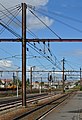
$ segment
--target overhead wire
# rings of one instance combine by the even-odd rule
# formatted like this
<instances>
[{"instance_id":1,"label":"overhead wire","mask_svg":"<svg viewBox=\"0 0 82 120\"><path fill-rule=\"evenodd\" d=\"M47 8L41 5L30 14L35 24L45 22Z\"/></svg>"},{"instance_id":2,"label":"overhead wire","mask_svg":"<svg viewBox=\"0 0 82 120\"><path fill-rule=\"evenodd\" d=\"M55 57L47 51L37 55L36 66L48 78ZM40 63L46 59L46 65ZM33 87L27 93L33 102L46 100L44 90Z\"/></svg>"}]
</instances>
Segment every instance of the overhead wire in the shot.
<instances>
[{"instance_id":1,"label":"overhead wire","mask_svg":"<svg viewBox=\"0 0 82 120\"><path fill-rule=\"evenodd\" d=\"M0 24L1 25L5 28L15 36L19 38L22 37L10 28L8 26L7 27L5 23L4 25L1 21Z\"/></svg>"},{"instance_id":2,"label":"overhead wire","mask_svg":"<svg viewBox=\"0 0 82 120\"><path fill-rule=\"evenodd\" d=\"M45 25L54 35L60 39L62 38L57 34L55 33L57 32L55 32L44 22L31 10L29 10L38 20L39 18L39 21Z\"/></svg>"},{"instance_id":3,"label":"overhead wire","mask_svg":"<svg viewBox=\"0 0 82 120\"><path fill-rule=\"evenodd\" d=\"M10 10L6 8L3 4L0 3L1 6L10 14L14 17L14 16Z\"/></svg>"},{"instance_id":4,"label":"overhead wire","mask_svg":"<svg viewBox=\"0 0 82 120\"><path fill-rule=\"evenodd\" d=\"M61 66L61 64L58 60L57 58L52 52L48 46L47 50L49 51L51 58L52 56L55 60L56 66L58 66L56 62L57 61Z\"/></svg>"},{"instance_id":5,"label":"overhead wire","mask_svg":"<svg viewBox=\"0 0 82 120\"><path fill-rule=\"evenodd\" d=\"M49 15L48 15L42 11L37 11L40 13L49 17L50 18L51 18L60 23L72 29L81 33L82 33L82 30L79 29L73 26L62 21Z\"/></svg>"},{"instance_id":6,"label":"overhead wire","mask_svg":"<svg viewBox=\"0 0 82 120\"><path fill-rule=\"evenodd\" d=\"M67 62L70 64L72 64L72 66L76 67L74 68L75 70L78 66L78 70L82 65L78 63L73 62L75 61L72 62L68 60Z\"/></svg>"},{"instance_id":7,"label":"overhead wire","mask_svg":"<svg viewBox=\"0 0 82 120\"><path fill-rule=\"evenodd\" d=\"M38 48L34 45L31 43L31 45L41 52L43 52L44 55L47 55L45 56L49 58L47 59L50 59L54 64L54 61L52 57L54 56L51 56L50 58L50 56L46 54L46 50L44 54L44 51L39 48ZM62 68L60 68L55 64L56 67L60 69ZM47 47L45 43L46 49ZM43 48L42 47L42 49L43 49Z\"/></svg>"},{"instance_id":8,"label":"overhead wire","mask_svg":"<svg viewBox=\"0 0 82 120\"><path fill-rule=\"evenodd\" d=\"M33 45L29 43L28 46L29 46L33 49L38 53L46 58L49 62L50 60L45 56L44 56L45 55L36 49L35 48ZM53 64L52 61L51 63Z\"/></svg>"},{"instance_id":9,"label":"overhead wire","mask_svg":"<svg viewBox=\"0 0 82 120\"><path fill-rule=\"evenodd\" d=\"M66 60L66 62L70 67L71 68L74 70L74 69Z\"/></svg>"},{"instance_id":10,"label":"overhead wire","mask_svg":"<svg viewBox=\"0 0 82 120\"><path fill-rule=\"evenodd\" d=\"M50 56L48 55L47 56L48 56L55 61L55 67L57 67L57 68L62 69L57 65L57 61L62 66L61 63L58 61L57 57L52 53L52 51L50 50L50 46L48 41L48 46L46 44L44 44L45 45L45 48L49 52ZM45 51L45 54L46 54L46 51ZM50 56L51 56L51 57ZM55 60L54 59L55 59Z\"/></svg>"},{"instance_id":11,"label":"overhead wire","mask_svg":"<svg viewBox=\"0 0 82 120\"><path fill-rule=\"evenodd\" d=\"M50 59L49 55L47 59ZM52 61L53 62L52 58L50 61ZM10 15L15 16L13 14ZM58 37L56 34L56 33L54 34ZM8 11L8 10L7 9L7 11ZM10 11L10 13L11 13L11 12ZM59 38L60 40L60 37Z\"/></svg>"},{"instance_id":12,"label":"overhead wire","mask_svg":"<svg viewBox=\"0 0 82 120\"><path fill-rule=\"evenodd\" d=\"M82 32L82 31L72 26L61 21L57 19L55 20L59 22L60 22L65 25L79 32ZM73 21L82 23L82 21L71 17L63 16L65 15L60 15L60 17L63 17L70 20L74 20ZM31 9L35 11L37 11L36 8L37 7L31 6L30 7ZM45 12L45 10L43 10L45 13L47 13L47 11ZM54 13L55 14L59 16L58 14ZM42 8L41 11L42 12ZM50 17L51 17L51 16L50 15Z\"/></svg>"},{"instance_id":13,"label":"overhead wire","mask_svg":"<svg viewBox=\"0 0 82 120\"><path fill-rule=\"evenodd\" d=\"M14 33L15 37L16 35L9 27L8 25L8 27L5 25L1 23L1 25L11 32ZM8 11L10 10L5 9L11 14L12 16L11 12ZM33 35L35 34L30 31ZM15 17L14 13L13 16L14 17ZM11 20L10 16L9 19ZM6 14L5 15L8 17ZM14 22L13 19L12 21ZM17 18L17 20L18 20L18 19ZM16 23L16 22L15 21L15 23Z\"/></svg>"},{"instance_id":14,"label":"overhead wire","mask_svg":"<svg viewBox=\"0 0 82 120\"><path fill-rule=\"evenodd\" d=\"M6 8L5 6L0 3L0 4L8 13L14 17L14 16L11 11ZM30 34L34 37L38 38L27 26L26 28ZM15 18L17 21L22 24L22 22L17 18ZM13 21L15 23L16 23L18 26L23 27L17 23L18 22ZM20 5L19 6L21 9Z\"/></svg>"},{"instance_id":15,"label":"overhead wire","mask_svg":"<svg viewBox=\"0 0 82 120\"><path fill-rule=\"evenodd\" d=\"M14 35L19 38L21 36L17 34L14 30L12 30L12 28L9 28L9 26L8 26L16 17L19 14L20 11L17 14L13 15L13 17L11 18L6 14L3 11L1 11L7 17L9 18L9 21L6 23L4 21L2 21L2 19L0 19L2 22L0 22L1 25ZM6 11L11 14L11 12L7 9L1 3L0 4L2 7L5 8ZM2 23L2 22L4 22ZM20 9L19 9L20 10ZM3 23L4 23L4 24ZM2 33L2 32L1 32Z\"/></svg>"},{"instance_id":16,"label":"overhead wire","mask_svg":"<svg viewBox=\"0 0 82 120\"><path fill-rule=\"evenodd\" d=\"M29 46L41 55L45 58L55 66L55 64L53 60L49 58L51 57L48 56L44 56L44 55L41 51L37 51L39 50L30 43L28 43L28 47Z\"/></svg>"},{"instance_id":17,"label":"overhead wire","mask_svg":"<svg viewBox=\"0 0 82 120\"><path fill-rule=\"evenodd\" d=\"M73 73L73 77L75 74L76 73L77 73L75 68L72 67L72 66L74 63L71 65L70 65L69 61L66 60L66 64L72 69L72 72L68 73L68 75L72 76ZM74 67L75 67L75 66L74 65ZM80 72L80 69L79 70ZM74 78L75 78L76 77L74 77Z\"/></svg>"},{"instance_id":18,"label":"overhead wire","mask_svg":"<svg viewBox=\"0 0 82 120\"><path fill-rule=\"evenodd\" d=\"M21 10L18 11L17 10L14 14L14 17L10 18L9 16L4 13L6 17L7 16L9 19L6 24L5 22L4 22L7 27L9 27L9 25L13 22L11 21L15 21L14 20L18 14L19 14ZM0 35L4 30L3 28L2 30L0 30L1 31ZM2 18L1 21L3 22ZM13 28L12 31L14 31ZM19 34L18 36L20 36Z\"/></svg>"},{"instance_id":19,"label":"overhead wire","mask_svg":"<svg viewBox=\"0 0 82 120\"><path fill-rule=\"evenodd\" d=\"M39 64L44 68L47 69L46 66L41 63L40 60L38 60L38 58L41 58L41 56L35 56L33 57L37 59L36 62L37 60ZM33 55L31 51L29 52Z\"/></svg>"},{"instance_id":20,"label":"overhead wire","mask_svg":"<svg viewBox=\"0 0 82 120\"><path fill-rule=\"evenodd\" d=\"M36 17L45 25L46 25L35 13L33 11L29 10L32 14ZM55 34L59 39L61 39L56 33ZM47 27L48 27L48 26L47 25Z\"/></svg>"},{"instance_id":21,"label":"overhead wire","mask_svg":"<svg viewBox=\"0 0 82 120\"><path fill-rule=\"evenodd\" d=\"M4 10L0 10L0 19L3 19L7 17L5 16L10 16L10 13L8 11ZM8 9L11 13L12 11L12 15L15 11L18 11L21 7L18 8L18 7L12 9Z\"/></svg>"},{"instance_id":22,"label":"overhead wire","mask_svg":"<svg viewBox=\"0 0 82 120\"><path fill-rule=\"evenodd\" d=\"M20 4L10 7L6 8L11 11L13 9L19 8L20 6ZM5 7L1 2L0 4L2 7L3 9ZM4 9L2 10L6 12L6 9ZM3 8L3 6L4 6L4 7Z\"/></svg>"},{"instance_id":23,"label":"overhead wire","mask_svg":"<svg viewBox=\"0 0 82 120\"><path fill-rule=\"evenodd\" d=\"M32 14L34 14L35 17L39 17L37 16L36 16L31 10ZM43 21L39 19L43 24L45 23ZM58 36L57 35L57 37L58 37ZM60 40L60 37L59 38ZM45 45L45 44L44 43L44 45ZM49 59L49 56L48 57ZM51 60L52 60L52 59L51 58Z\"/></svg>"},{"instance_id":24,"label":"overhead wire","mask_svg":"<svg viewBox=\"0 0 82 120\"><path fill-rule=\"evenodd\" d=\"M39 8L33 7L35 8L31 8L35 11L41 12L44 11L45 13L49 13L55 16L55 15L63 18L68 19L72 21L82 23L82 20L77 19L72 17L60 14L57 12L52 11L43 9L41 8L37 9Z\"/></svg>"},{"instance_id":25,"label":"overhead wire","mask_svg":"<svg viewBox=\"0 0 82 120\"><path fill-rule=\"evenodd\" d=\"M4 50L4 49L0 47L0 49L6 53L11 56L12 54L6 50Z\"/></svg>"}]
</instances>

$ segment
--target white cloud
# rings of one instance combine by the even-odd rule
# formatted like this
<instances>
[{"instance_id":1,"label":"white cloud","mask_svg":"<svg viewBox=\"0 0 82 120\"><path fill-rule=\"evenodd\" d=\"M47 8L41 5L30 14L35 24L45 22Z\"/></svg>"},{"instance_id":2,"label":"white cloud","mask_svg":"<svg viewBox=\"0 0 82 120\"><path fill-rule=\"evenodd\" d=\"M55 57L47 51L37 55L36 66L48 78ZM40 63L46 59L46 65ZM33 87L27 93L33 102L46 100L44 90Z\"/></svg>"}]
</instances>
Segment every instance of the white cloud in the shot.
<instances>
[{"instance_id":1,"label":"white cloud","mask_svg":"<svg viewBox=\"0 0 82 120\"><path fill-rule=\"evenodd\" d=\"M28 19L28 23L27 26L31 29L36 28L40 29L45 27L45 25L40 21L36 18L34 17L30 17L32 18ZM40 16L40 18L47 26L51 26L53 22L53 20L48 18L49 17L44 16L46 17L43 16Z\"/></svg>"},{"instance_id":2,"label":"white cloud","mask_svg":"<svg viewBox=\"0 0 82 120\"><path fill-rule=\"evenodd\" d=\"M7 8L12 7L16 5L20 4L24 2L27 4L32 5L39 8L39 6L44 6L50 1L48 0L6 0L8 1L4 0L0 0L0 3L2 4ZM29 12L28 13L28 8L27 10L27 25L29 29L36 29L40 28L38 29L45 28L45 26L34 16ZM43 16L39 16L41 20L45 22L45 24L49 25L48 26L52 25L53 21L54 20L47 18L49 17ZM2 8L0 4L0 10L2 10ZM15 26L15 24L12 25Z\"/></svg>"},{"instance_id":3,"label":"white cloud","mask_svg":"<svg viewBox=\"0 0 82 120\"><path fill-rule=\"evenodd\" d=\"M0 67L11 67L12 65L12 61L6 60L0 60Z\"/></svg>"},{"instance_id":4,"label":"white cloud","mask_svg":"<svg viewBox=\"0 0 82 120\"><path fill-rule=\"evenodd\" d=\"M41 6L39 5L43 6L47 4L48 2L48 0L25 0L28 1L29 4L36 6Z\"/></svg>"},{"instance_id":5,"label":"white cloud","mask_svg":"<svg viewBox=\"0 0 82 120\"><path fill-rule=\"evenodd\" d=\"M25 2L27 4L29 4L35 6L41 6L39 5L43 6L47 4L48 2L48 0L0 0L0 4L1 3L6 7L8 8L9 7L17 5Z\"/></svg>"}]
</instances>

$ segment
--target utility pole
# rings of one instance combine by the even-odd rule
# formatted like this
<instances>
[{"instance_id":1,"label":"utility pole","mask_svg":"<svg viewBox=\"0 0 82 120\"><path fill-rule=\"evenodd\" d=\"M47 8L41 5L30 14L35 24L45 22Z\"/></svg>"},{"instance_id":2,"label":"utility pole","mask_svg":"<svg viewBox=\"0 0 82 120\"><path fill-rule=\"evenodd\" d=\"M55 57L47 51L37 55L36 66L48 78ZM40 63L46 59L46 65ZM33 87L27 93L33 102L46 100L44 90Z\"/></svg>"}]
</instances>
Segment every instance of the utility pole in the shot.
<instances>
[{"instance_id":1,"label":"utility pole","mask_svg":"<svg viewBox=\"0 0 82 120\"><path fill-rule=\"evenodd\" d=\"M81 74L81 67L80 70L80 85L82 86Z\"/></svg>"},{"instance_id":2,"label":"utility pole","mask_svg":"<svg viewBox=\"0 0 82 120\"><path fill-rule=\"evenodd\" d=\"M13 71L13 84L12 93L14 93L14 87L15 77L15 73Z\"/></svg>"},{"instance_id":3,"label":"utility pole","mask_svg":"<svg viewBox=\"0 0 82 120\"><path fill-rule=\"evenodd\" d=\"M25 108L26 104L26 11L27 5L24 3L22 3L22 106L24 106Z\"/></svg>"},{"instance_id":4,"label":"utility pole","mask_svg":"<svg viewBox=\"0 0 82 120\"><path fill-rule=\"evenodd\" d=\"M18 96L18 70L16 73L17 85L17 98Z\"/></svg>"},{"instance_id":5,"label":"utility pole","mask_svg":"<svg viewBox=\"0 0 82 120\"><path fill-rule=\"evenodd\" d=\"M41 78L41 94L42 92L42 76Z\"/></svg>"},{"instance_id":6,"label":"utility pole","mask_svg":"<svg viewBox=\"0 0 82 120\"><path fill-rule=\"evenodd\" d=\"M42 78L41 76L40 88L40 95L42 92Z\"/></svg>"},{"instance_id":7,"label":"utility pole","mask_svg":"<svg viewBox=\"0 0 82 120\"><path fill-rule=\"evenodd\" d=\"M63 70L62 73L63 71L62 76L63 87L62 85L63 89L63 94L65 91L64 86L65 88L65 84L64 81L65 83L64 76L64 67L65 61L64 57L62 61L63 63Z\"/></svg>"},{"instance_id":8,"label":"utility pole","mask_svg":"<svg viewBox=\"0 0 82 120\"><path fill-rule=\"evenodd\" d=\"M32 67L30 67L30 90L32 94Z\"/></svg>"},{"instance_id":9,"label":"utility pole","mask_svg":"<svg viewBox=\"0 0 82 120\"><path fill-rule=\"evenodd\" d=\"M52 38L48 39L26 39L26 11L27 5L24 3L22 3L22 38L15 39L13 38L14 39L10 38L11 39L7 38L8 39L2 38L4 39L0 38L0 42L22 42L22 106L26 106L26 42L82 42L82 39L77 39L79 38L75 39L50 39ZM4 27L5 29L9 30L9 28L0 22L0 25ZM63 70L63 87L64 85L64 72L68 72ZM61 72L60 70L59 72ZM77 70L76 72L78 72ZM64 90L64 87L63 88Z\"/></svg>"}]
</instances>

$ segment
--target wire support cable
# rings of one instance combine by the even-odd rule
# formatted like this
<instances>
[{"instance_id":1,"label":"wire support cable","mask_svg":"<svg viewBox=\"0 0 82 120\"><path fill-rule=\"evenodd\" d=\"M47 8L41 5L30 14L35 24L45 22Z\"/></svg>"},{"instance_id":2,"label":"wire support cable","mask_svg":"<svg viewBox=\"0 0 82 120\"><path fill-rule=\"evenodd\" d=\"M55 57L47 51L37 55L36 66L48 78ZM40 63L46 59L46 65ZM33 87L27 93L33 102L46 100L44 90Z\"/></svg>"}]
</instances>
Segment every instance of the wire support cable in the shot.
<instances>
[{"instance_id":1,"label":"wire support cable","mask_svg":"<svg viewBox=\"0 0 82 120\"><path fill-rule=\"evenodd\" d=\"M9 12L5 10L0 10L0 15L1 13L0 18L1 19L7 18L6 17L11 15L10 13L11 11L12 14L16 11L19 11L21 7L17 8L18 9L15 8L14 10L14 8L9 10L10 12Z\"/></svg>"},{"instance_id":2,"label":"wire support cable","mask_svg":"<svg viewBox=\"0 0 82 120\"><path fill-rule=\"evenodd\" d=\"M39 50L37 49L30 43L26 44L38 53L45 58L51 63L55 66L55 64L53 60L51 60L49 56L45 57L47 56L44 56L43 52L42 54L41 51L37 51Z\"/></svg>"},{"instance_id":3,"label":"wire support cable","mask_svg":"<svg viewBox=\"0 0 82 120\"><path fill-rule=\"evenodd\" d=\"M59 70L63 70L56 64L56 60L54 63L53 56L51 55L52 56L46 55L46 53L45 53L46 56L44 57L46 57L55 64L53 65L57 67L55 68L61 69ZM41 52L43 52L41 49L36 47L37 46L32 45L32 43L30 43L32 46ZM44 56L44 53L42 53L43 54Z\"/></svg>"},{"instance_id":4,"label":"wire support cable","mask_svg":"<svg viewBox=\"0 0 82 120\"><path fill-rule=\"evenodd\" d=\"M9 13L13 16L12 12L4 6L4 5L0 3L1 6ZM21 8L20 6L19 8Z\"/></svg>"},{"instance_id":5,"label":"wire support cable","mask_svg":"<svg viewBox=\"0 0 82 120\"><path fill-rule=\"evenodd\" d=\"M29 46L34 50L45 58L53 64L54 64L48 57L44 56L43 52L42 54L40 50L39 52L38 49L37 49L30 43L27 45Z\"/></svg>"},{"instance_id":6,"label":"wire support cable","mask_svg":"<svg viewBox=\"0 0 82 120\"><path fill-rule=\"evenodd\" d=\"M38 62L44 69L45 67L45 71L47 69L40 61L40 60L37 59L39 58L41 58L41 56L34 56L32 53L31 51L31 53L34 59L35 57L37 60L35 61L39 61Z\"/></svg>"},{"instance_id":7,"label":"wire support cable","mask_svg":"<svg viewBox=\"0 0 82 120\"><path fill-rule=\"evenodd\" d=\"M8 28L9 26L13 21L14 23L14 20L18 14L19 14L21 10L19 11L17 11L15 12L13 17L11 18L7 15L5 14L9 19L7 23L5 23ZM0 31L1 31L0 34L4 31L3 27ZM1 19L1 21L2 21L2 20ZM15 23L16 23L16 22L15 21ZM20 35L19 34L19 36L20 36Z\"/></svg>"},{"instance_id":8,"label":"wire support cable","mask_svg":"<svg viewBox=\"0 0 82 120\"><path fill-rule=\"evenodd\" d=\"M15 18L17 21L17 22L13 21L15 24L16 22L16 26L17 24L20 28L21 27L23 26L19 25L23 23L17 18L12 14L12 12L3 5L0 3L0 4L5 10L6 11L11 15L14 17L15 17ZM32 35L33 37L38 38L36 34L31 31L27 26L26 28L28 33ZM19 4L18 7L16 6L19 11L19 7L20 9L21 7ZM18 22L19 22L19 24L17 23Z\"/></svg>"},{"instance_id":9,"label":"wire support cable","mask_svg":"<svg viewBox=\"0 0 82 120\"><path fill-rule=\"evenodd\" d=\"M73 67L70 65L69 61L66 61L66 62L70 67L71 69L72 67L73 71L75 71ZM72 62L72 64L73 64L73 63ZM75 65L74 66L75 68Z\"/></svg>"},{"instance_id":10,"label":"wire support cable","mask_svg":"<svg viewBox=\"0 0 82 120\"><path fill-rule=\"evenodd\" d=\"M31 6L31 9L40 13L44 13L42 12L47 13L49 13L51 16L51 14L55 16L58 16L63 18L68 19L75 22L82 23L82 20L77 19L72 17L60 14L59 13L48 10L47 10L40 8L38 9L35 7L32 8Z\"/></svg>"},{"instance_id":11,"label":"wire support cable","mask_svg":"<svg viewBox=\"0 0 82 120\"><path fill-rule=\"evenodd\" d=\"M15 36L19 38L21 37L21 36L17 34L17 33L7 26L5 26L7 25L0 22L0 25L4 27L5 28Z\"/></svg>"},{"instance_id":12,"label":"wire support cable","mask_svg":"<svg viewBox=\"0 0 82 120\"><path fill-rule=\"evenodd\" d=\"M6 28L8 31L11 32L13 35L15 35L16 37L20 38L20 35L18 35L16 32L13 31L11 28L10 29L8 25L16 18L16 16L19 14L20 11L22 11L19 9L20 11L15 16L7 9L0 3L0 5L2 5L2 6L7 12L14 16L11 18L6 14L3 11L2 12L5 16L9 18L9 20L6 25L6 23L3 22L2 20L1 20L3 23L0 23L3 27ZM5 23L3 24L3 23Z\"/></svg>"},{"instance_id":13,"label":"wire support cable","mask_svg":"<svg viewBox=\"0 0 82 120\"><path fill-rule=\"evenodd\" d=\"M62 66L58 59L57 58L50 49L50 46L48 42L48 47L45 43L45 45L50 55L54 60L55 58L54 62L55 60L55 66L60 69L62 69L57 65L56 61Z\"/></svg>"},{"instance_id":14,"label":"wire support cable","mask_svg":"<svg viewBox=\"0 0 82 120\"><path fill-rule=\"evenodd\" d=\"M32 44L33 43L30 43L32 46L41 52L43 52L42 54L44 55L44 52L40 49ZM48 55L47 54L48 59L50 59L54 64L54 62L50 56ZM46 54L45 53L45 55L46 55Z\"/></svg>"},{"instance_id":15,"label":"wire support cable","mask_svg":"<svg viewBox=\"0 0 82 120\"><path fill-rule=\"evenodd\" d=\"M20 6L21 8L20 4L14 6L7 8L7 9L11 11L11 10L15 9L19 9ZM8 10L6 10L4 5L1 3L0 4L2 7L3 9L4 7L3 11L6 12Z\"/></svg>"},{"instance_id":16,"label":"wire support cable","mask_svg":"<svg viewBox=\"0 0 82 120\"><path fill-rule=\"evenodd\" d=\"M62 21L49 15L48 15L45 13L41 11L38 13L40 13L47 16L48 17L49 17L62 24L72 29L81 33L82 33L82 30L79 29L73 26Z\"/></svg>"},{"instance_id":17,"label":"wire support cable","mask_svg":"<svg viewBox=\"0 0 82 120\"><path fill-rule=\"evenodd\" d=\"M29 10L36 18L48 28L51 32L55 34L55 36L59 38L60 39L62 38L57 34L55 33L57 32L55 32L44 22L31 10Z\"/></svg>"}]
</instances>

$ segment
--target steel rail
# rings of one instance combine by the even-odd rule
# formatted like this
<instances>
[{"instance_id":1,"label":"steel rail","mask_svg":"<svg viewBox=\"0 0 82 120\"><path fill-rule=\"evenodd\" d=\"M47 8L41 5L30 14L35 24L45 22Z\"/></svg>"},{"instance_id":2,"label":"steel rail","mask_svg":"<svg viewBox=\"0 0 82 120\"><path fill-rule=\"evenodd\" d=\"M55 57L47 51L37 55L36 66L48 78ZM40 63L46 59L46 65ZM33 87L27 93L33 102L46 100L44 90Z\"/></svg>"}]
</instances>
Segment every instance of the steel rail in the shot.
<instances>
[{"instance_id":1,"label":"steel rail","mask_svg":"<svg viewBox=\"0 0 82 120\"><path fill-rule=\"evenodd\" d=\"M53 106L48 110L45 112L35 120L42 120L42 118L44 118L46 116L55 109L57 108L62 104L68 99L70 95L69 93L69 96L65 96L67 97L62 100L58 102L60 103L58 103ZM75 94L76 93L72 94L75 95Z\"/></svg>"},{"instance_id":2,"label":"steel rail","mask_svg":"<svg viewBox=\"0 0 82 120\"><path fill-rule=\"evenodd\" d=\"M7 110L11 108L18 107L16 106L21 106L22 104L22 100L20 100L13 102L4 104L4 103L0 105L0 110L1 112L5 110ZM39 95L32 97L34 98L30 98L25 102L27 103L31 103L35 101L45 99L51 97L53 95L49 95L45 96L47 95L42 96L44 95L40 96L42 95L37 96ZM37 97L39 98L36 98ZM8 100L8 102L9 102L9 101Z\"/></svg>"},{"instance_id":3,"label":"steel rail","mask_svg":"<svg viewBox=\"0 0 82 120\"><path fill-rule=\"evenodd\" d=\"M38 120L44 115L51 110L56 107L64 101L70 96L70 94L66 94L56 99L46 103L31 110L26 112L21 115L20 115L12 119L14 120L21 119L27 117L33 113L34 113L40 110L46 108L44 107L49 106L54 102L56 102L55 106L53 106L53 107L49 109L41 115L35 119ZM60 100L60 102L57 101Z\"/></svg>"}]
</instances>

